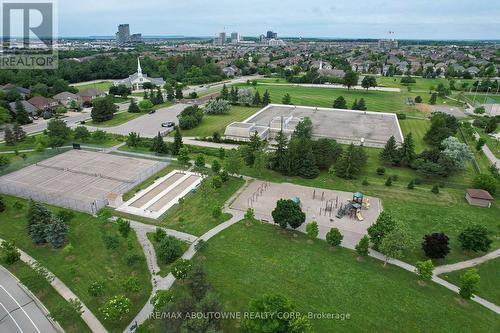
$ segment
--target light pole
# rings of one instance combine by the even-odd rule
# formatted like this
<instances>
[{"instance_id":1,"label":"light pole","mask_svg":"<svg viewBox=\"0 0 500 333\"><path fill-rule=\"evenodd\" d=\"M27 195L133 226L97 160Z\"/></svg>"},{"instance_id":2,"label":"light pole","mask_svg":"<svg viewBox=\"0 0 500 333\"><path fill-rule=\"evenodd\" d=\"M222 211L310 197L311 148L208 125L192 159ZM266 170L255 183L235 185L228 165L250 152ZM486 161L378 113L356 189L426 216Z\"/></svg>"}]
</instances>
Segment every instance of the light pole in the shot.
<instances>
[{"instance_id":1,"label":"light pole","mask_svg":"<svg viewBox=\"0 0 500 333\"><path fill-rule=\"evenodd\" d=\"M488 97L489 92L491 88L492 87L488 87L484 101L483 105L484 104L486 104L486 101Z\"/></svg>"},{"instance_id":2,"label":"light pole","mask_svg":"<svg viewBox=\"0 0 500 333\"><path fill-rule=\"evenodd\" d=\"M476 89L473 100L473 107L475 107L475 101L477 94L477 93L479 86L479 81L477 81Z\"/></svg>"}]
</instances>

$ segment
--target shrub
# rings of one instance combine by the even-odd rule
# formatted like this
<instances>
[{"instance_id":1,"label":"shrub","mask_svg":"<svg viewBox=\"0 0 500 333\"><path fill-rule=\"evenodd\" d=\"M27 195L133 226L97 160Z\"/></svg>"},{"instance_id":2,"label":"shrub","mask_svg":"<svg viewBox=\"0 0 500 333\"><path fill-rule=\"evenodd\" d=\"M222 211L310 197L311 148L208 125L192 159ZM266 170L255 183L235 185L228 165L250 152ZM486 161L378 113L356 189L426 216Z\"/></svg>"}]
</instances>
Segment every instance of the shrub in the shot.
<instances>
[{"instance_id":1,"label":"shrub","mask_svg":"<svg viewBox=\"0 0 500 333\"><path fill-rule=\"evenodd\" d=\"M112 235L107 234L103 234L102 236L106 249L111 250L117 249L119 245L119 241L117 237Z\"/></svg>"},{"instance_id":2,"label":"shrub","mask_svg":"<svg viewBox=\"0 0 500 333\"><path fill-rule=\"evenodd\" d=\"M141 255L134 253L130 252L132 253L128 253L125 257L125 260L126 264L130 267L132 267L139 263L143 261L144 259Z\"/></svg>"},{"instance_id":3,"label":"shrub","mask_svg":"<svg viewBox=\"0 0 500 333\"><path fill-rule=\"evenodd\" d=\"M413 179L414 184L417 185L421 185L423 182L424 181L420 178L417 178Z\"/></svg>"},{"instance_id":4,"label":"shrub","mask_svg":"<svg viewBox=\"0 0 500 333\"><path fill-rule=\"evenodd\" d=\"M355 247L355 249L358 255L362 257L366 257L369 253L369 237L365 235L359 242Z\"/></svg>"},{"instance_id":5,"label":"shrub","mask_svg":"<svg viewBox=\"0 0 500 333\"><path fill-rule=\"evenodd\" d=\"M173 291L167 290L158 290L151 300L152 301L150 301L153 306L155 312L157 312L161 310L170 302L174 299L172 292Z\"/></svg>"},{"instance_id":6,"label":"shrub","mask_svg":"<svg viewBox=\"0 0 500 333\"><path fill-rule=\"evenodd\" d=\"M20 252L18 250L15 246L13 242L3 241L0 248L2 256L1 255L2 262L3 262L8 265L11 265L19 261L21 256Z\"/></svg>"},{"instance_id":7,"label":"shrub","mask_svg":"<svg viewBox=\"0 0 500 333\"><path fill-rule=\"evenodd\" d=\"M385 181L385 186L392 186L392 177L388 177L390 178L387 178L386 183Z\"/></svg>"},{"instance_id":8,"label":"shrub","mask_svg":"<svg viewBox=\"0 0 500 333\"><path fill-rule=\"evenodd\" d=\"M306 225L306 232L308 236L310 239L314 239L318 237L319 231L319 230L317 222L314 221Z\"/></svg>"},{"instance_id":9,"label":"shrub","mask_svg":"<svg viewBox=\"0 0 500 333\"><path fill-rule=\"evenodd\" d=\"M414 180L411 180L407 186L408 189L414 189L415 187L415 185Z\"/></svg>"},{"instance_id":10,"label":"shrub","mask_svg":"<svg viewBox=\"0 0 500 333\"><path fill-rule=\"evenodd\" d=\"M461 283L459 293L463 298L469 300L478 290L479 283L480 281L480 277L476 268L473 268L466 271L460 278Z\"/></svg>"},{"instance_id":11,"label":"shrub","mask_svg":"<svg viewBox=\"0 0 500 333\"><path fill-rule=\"evenodd\" d=\"M340 245L343 238L343 236L337 228L332 228L326 235L326 242L332 246L335 246L333 247Z\"/></svg>"},{"instance_id":12,"label":"shrub","mask_svg":"<svg viewBox=\"0 0 500 333\"><path fill-rule=\"evenodd\" d=\"M192 268L192 263L188 260L182 259L178 259L175 263L172 269L172 273L175 278L181 280L185 279L188 275Z\"/></svg>"},{"instance_id":13,"label":"shrub","mask_svg":"<svg viewBox=\"0 0 500 333\"><path fill-rule=\"evenodd\" d=\"M70 243L66 245L63 249L63 254L68 255L69 255L74 252L74 246Z\"/></svg>"},{"instance_id":14,"label":"shrub","mask_svg":"<svg viewBox=\"0 0 500 333\"><path fill-rule=\"evenodd\" d=\"M99 297L103 295L105 291L105 286L104 282L98 281L96 281L91 284L88 289L88 293L93 297Z\"/></svg>"},{"instance_id":15,"label":"shrub","mask_svg":"<svg viewBox=\"0 0 500 333\"><path fill-rule=\"evenodd\" d=\"M418 261L415 266L416 268L416 272L420 278L422 280L426 281L430 281L432 278L433 274L434 266L431 260L426 260L428 261Z\"/></svg>"},{"instance_id":16,"label":"shrub","mask_svg":"<svg viewBox=\"0 0 500 333\"><path fill-rule=\"evenodd\" d=\"M401 120L405 120L407 118L406 114L400 113L398 113L397 116L397 118Z\"/></svg>"},{"instance_id":17,"label":"shrub","mask_svg":"<svg viewBox=\"0 0 500 333\"><path fill-rule=\"evenodd\" d=\"M213 188L218 189L222 187L223 183L223 182L220 176L214 176L212 180L212 184Z\"/></svg>"},{"instance_id":18,"label":"shrub","mask_svg":"<svg viewBox=\"0 0 500 333\"><path fill-rule=\"evenodd\" d=\"M369 181L366 179L364 179L362 183L363 186L367 186L370 185Z\"/></svg>"},{"instance_id":19,"label":"shrub","mask_svg":"<svg viewBox=\"0 0 500 333\"><path fill-rule=\"evenodd\" d=\"M106 320L116 322L122 320L123 316L129 313L132 303L128 298L122 295L118 295L120 296L115 296L108 300L99 310L104 318Z\"/></svg>"},{"instance_id":20,"label":"shrub","mask_svg":"<svg viewBox=\"0 0 500 333\"><path fill-rule=\"evenodd\" d=\"M57 212L56 216L64 222L69 222L74 218L75 214L73 211L64 209Z\"/></svg>"},{"instance_id":21,"label":"shrub","mask_svg":"<svg viewBox=\"0 0 500 333\"><path fill-rule=\"evenodd\" d=\"M436 259L444 258L450 252L449 245L449 237L442 233L435 233L424 236L424 240L422 244L422 248L424 251L427 257L431 258Z\"/></svg>"},{"instance_id":22,"label":"shrub","mask_svg":"<svg viewBox=\"0 0 500 333\"><path fill-rule=\"evenodd\" d=\"M416 102L414 103L422 103L422 97L420 96L416 96L414 101Z\"/></svg>"},{"instance_id":23,"label":"shrub","mask_svg":"<svg viewBox=\"0 0 500 333\"><path fill-rule=\"evenodd\" d=\"M202 252L206 249L207 245L207 242L205 240L201 239L195 244L195 250L198 252Z\"/></svg>"},{"instance_id":24,"label":"shrub","mask_svg":"<svg viewBox=\"0 0 500 333\"><path fill-rule=\"evenodd\" d=\"M182 250L181 245L179 240L174 237L170 236L165 236L159 244L158 256L165 264L169 264L173 262L177 259L182 255Z\"/></svg>"},{"instance_id":25,"label":"shrub","mask_svg":"<svg viewBox=\"0 0 500 333\"><path fill-rule=\"evenodd\" d=\"M138 278L131 276L133 277L128 277L123 283L123 285L125 292L131 292L136 293L140 291L141 289Z\"/></svg>"},{"instance_id":26,"label":"shrub","mask_svg":"<svg viewBox=\"0 0 500 333\"><path fill-rule=\"evenodd\" d=\"M217 206L213 208L212 213L212 217L215 219L219 219L222 215L222 208L219 206Z\"/></svg>"},{"instance_id":27,"label":"shrub","mask_svg":"<svg viewBox=\"0 0 500 333\"><path fill-rule=\"evenodd\" d=\"M129 234L131 229L130 224L130 222L121 218L118 218L117 221L118 229L121 235L125 238L127 238Z\"/></svg>"},{"instance_id":28,"label":"shrub","mask_svg":"<svg viewBox=\"0 0 500 333\"><path fill-rule=\"evenodd\" d=\"M439 194L440 190L439 191L439 187L438 185L434 185L431 191L431 192L435 194Z\"/></svg>"},{"instance_id":29,"label":"shrub","mask_svg":"<svg viewBox=\"0 0 500 333\"><path fill-rule=\"evenodd\" d=\"M254 220L255 218L255 212L253 208L248 208L244 216L244 219L249 220Z\"/></svg>"},{"instance_id":30,"label":"shrub","mask_svg":"<svg viewBox=\"0 0 500 333\"><path fill-rule=\"evenodd\" d=\"M0 213L4 212L6 210L6 206L4 202L3 197L0 196Z\"/></svg>"},{"instance_id":31,"label":"shrub","mask_svg":"<svg viewBox=\"0 0 500 333\"><path fill-rule=\"evenodd\" d=\"M379 169L378 167L376 171L377 173L377 174L381 176L385 174L386 169L383 167L379 167Z\"/></svg>"},{"instance_id":32,"label":"shrub","mask_svg":"<svg viewBox=\"0 0 500 333\"><path fill-rule=\"evenodd\" d=\"M159 227L157 227L154 236L154 240L159 243L166 235L166 234L165 230Z\"/></svg>"},{"instance_id":33,"label":"shrub","mask_svg":"<svg viewBox=\"0 0 500 333\"><path fill-rule=\"evenodd\" d=\"M496 180L494 176L487 174L480 174L475 177L473 183L475 188L482 189L488 191L491 195L495 195L497 191L498 187L498 183L497 178Z\"/></svg>"},{"instance_id":34,"label":"shrub","mask_svg":"<svg viewBox=\"0 0 500 333\"><path fill-rule=\"evenodd\" d=\"M489 250L491 245L492 241L488 236L489 233L486 227L481 225L476 224L469 227L465 229L460 233L458 238L460 243L463 250L468 250L476 252L481 251L485 252Z\"/></svg>"}]
</instances>

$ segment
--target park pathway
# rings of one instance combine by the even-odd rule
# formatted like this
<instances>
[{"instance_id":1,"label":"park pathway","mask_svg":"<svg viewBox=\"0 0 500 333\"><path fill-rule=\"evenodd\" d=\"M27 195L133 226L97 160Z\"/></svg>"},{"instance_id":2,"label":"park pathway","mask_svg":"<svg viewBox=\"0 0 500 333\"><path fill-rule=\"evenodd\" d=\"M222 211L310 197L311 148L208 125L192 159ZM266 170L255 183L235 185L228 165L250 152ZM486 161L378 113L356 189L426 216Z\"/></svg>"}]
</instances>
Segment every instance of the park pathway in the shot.
<instances>
[{"instance_id":1,"label":"park pathway","mask_svg":"<svg viewBox=\"0 0 500 333\"><path fill-rule=\"evenodd\" d=\"M472 300L500 315L500 307L497 305L482 298L477 296L473 296L471 300ZM432 279L432 281L456 293L459 293L459 288L452 284L437 276L439 273L434 272ZM402 261L396 259L390 258L387 262L391 264L413 273L416 273L416 267ZM382 254L370 248L369 256L378 260L385 261L385 256ZM458 263L454 265L461 264L462 263ZM500 251L498 250L494 252Z\"/></svg>"},{"instance_id":2,"label":"park pathway","mask_svg":"<svg viewBox=\"0 0 500 333\"><path fill-rule=\"evenodd\" d=\"M48 276L48 280L51 285L66 301L75 300L75 299L81 302L82 306L82 312L81 317L92 331L92 332L97 333L103 333L108 331L104 327L99 320L81 300L55 275L49 271L42 265L47 272ZM17 250L21 253L21 261L29 265L30 267L38 263L37 261L25 252L20 249ZM0 242L4 242L1 238Z\"/></svg>"},{"instance_id":3,"label":"park pathway","mask_svg":"<svg viewBox=\"0 0 500 333\"><path fill-rule=\"evenodd\" d=\"M500 257L500 248L483 256L460 262L446 265L439 266L435 268L435 274L438 275L463 269L473 267L493 259Z\"/></svg>"},{"instance_id":4,"label":"park pathway","mask_svg":"<svg viewBox=\"0 0 500 333\"><path fill-rule=\"evenodd\" d=\"M483 145L482 150L485 155L492 164L498 166L496 167L500 167L500 159L498 159L487 145L485 145L487 144ZM476 141L479 140L480 137L478 133L474 133L474 137Z\"/></svg>"},{"instance_id":5,"label":"park pathway","mask_svg":"<svg viewBox=\"0 0 500 333\"><path fill-rule=\"evenodd\" d=\"M150 318L154 311L151 300L158 290L170 290L176 279L170 272L166 277L162 277L157 274L160 270L158 265L155 251L153 246L147 237L147 233L156 231L156 226L144 224L139 222L131 221L131 226L136 232L144 253L147 259L148 267L152 276L153 289L150 297L145 305L124 331L124 333L128 333L133 331L140 325ZM245 217L243 212L231 209L226 206L224 211L232 215L231 219L222 223L210 230L200 237L195 236L173 230L163 228L168 234L180 239L191 243L189 249L183 254L182 259L190 260L196 255L196 243L200 240L207 241L219 233L242 220ZM230 199L226 202L232 202L234 199L246 185Z\"/></svg>"}]
</instances>

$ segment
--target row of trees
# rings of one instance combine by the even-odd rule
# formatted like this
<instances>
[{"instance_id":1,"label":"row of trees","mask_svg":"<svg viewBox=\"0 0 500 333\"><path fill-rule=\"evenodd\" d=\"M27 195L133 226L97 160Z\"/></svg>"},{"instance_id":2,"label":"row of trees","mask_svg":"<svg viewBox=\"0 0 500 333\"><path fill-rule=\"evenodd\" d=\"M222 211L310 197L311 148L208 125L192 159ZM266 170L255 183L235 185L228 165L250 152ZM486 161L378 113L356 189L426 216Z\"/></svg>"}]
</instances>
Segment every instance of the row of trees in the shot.
<instances>
[{"instance_id":1,"label":"row of trees","mask_svg":"<svg viewBox=\"0 0 500 333\"><path fill-rule=\"evenodd\" d=\"M268 90L261 96L258 90L250 88L240 88L236 86L232 86L230 92L225 84L223 85L219 99L228 101L232 104L241 104L249 106L251 105L256 106L265 106L271 103L271 98Z\"/></svg>"},{"instance_id":2,"label":"row of trees","mask_svg":"<svg viewBox=\"0 0 500 333\"><path fill-rule=\"evenodd\" d=\"M347 104L347 102L343 96L339 96L338 98L334 100L333 104L333 108L338 109L348 109ZM363 97L358 101L356 98L351 108L351 110L359 110L363 111L367 110L366 103Z\"/></svg>"}]
</instances>

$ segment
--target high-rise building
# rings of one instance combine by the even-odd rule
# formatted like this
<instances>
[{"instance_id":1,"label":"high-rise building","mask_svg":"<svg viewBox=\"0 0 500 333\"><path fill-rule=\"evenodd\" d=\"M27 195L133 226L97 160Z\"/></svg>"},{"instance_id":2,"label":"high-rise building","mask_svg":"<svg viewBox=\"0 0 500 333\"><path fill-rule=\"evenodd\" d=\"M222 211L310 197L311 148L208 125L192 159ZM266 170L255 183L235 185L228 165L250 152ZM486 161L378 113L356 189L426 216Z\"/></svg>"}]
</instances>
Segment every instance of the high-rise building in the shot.
<instances>
[{"instance_id":1,"label":"high-rise building","mask_svg":"<svg viewBox=\"0 0 500 333\"><path fill-rule=\"evenodd\" d=\"M129 43L140 43L142 40L142 35L140 34L135 34L131 35L130 32L130 28L129 24L120 24L118 27L118 31L116 34L116 40L119 45L123 45Z\"/></svg>"},{"instance_id":2,"label":"high-rise building","mask_svg":"<svg viewBox=\"0 0 500 333\"><path fill-rule=\"evenodd\" d=\"M277 39L277 33L272 31L267 31L266 38L269 39Z\"/></svg>"},{"instance_id":3,"label":"high-rise building","mask_svg":"<svg viewBox=\"0 0 500 333\"><path fill-rule=\"evenodd\" d=\"M130 29L129 24L120 24L118 27L118 31L116 34L116 39L118 44L124 44L130 41Z\"/></svg>"},{"instance_id":4,"label":"high-rise building","mask_svg":"<svg viewBox=\"0 0 500 333\"><path fill-rule=\"evenodd\" d=\"M226 32L221 32L219 33L219 37L221 44L221 45L225 45L226 43Z\"/></svg>"},{"instance_id":5,"label":"high-rise building","mask_svg":"<svg viewBox=\"0 0 500 333\"><path fill-rule=\"evenodd\" d=\"M231 35L231 44L233 44L234 45L239 43L240 41L240 36L238 32L232 32Z\"/></svg>"}]
</instances>

